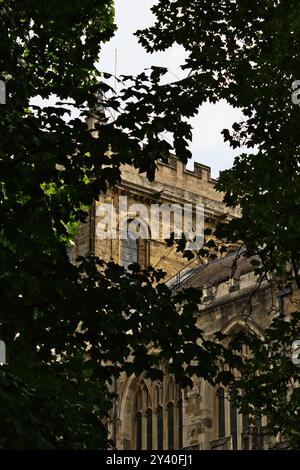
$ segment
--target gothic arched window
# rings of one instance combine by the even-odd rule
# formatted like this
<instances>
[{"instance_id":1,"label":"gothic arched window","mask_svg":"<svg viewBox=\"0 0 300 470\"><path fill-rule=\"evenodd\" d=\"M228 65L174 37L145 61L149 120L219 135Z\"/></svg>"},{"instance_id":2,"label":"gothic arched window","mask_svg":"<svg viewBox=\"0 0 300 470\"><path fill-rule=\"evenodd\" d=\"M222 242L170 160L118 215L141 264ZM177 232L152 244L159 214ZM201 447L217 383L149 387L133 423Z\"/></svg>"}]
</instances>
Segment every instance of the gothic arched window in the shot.
<instances>
[{"instance_id":1,"label":"gothic arched window","mask_svg":"<svg viewBox=\"0 0 300 470\"><path fill-rule=\"evenodd\" d=\"M178 447L180 450L183 446L183 410L182 401L181 398L178 402L177 406L178 424Z\"/></svg>"},{"instance_id":2,"label":"gothic arched window","mask_svg":"<svg viewBox=\"0 0 300 470\"><path fill-rule=\"evenodd\" d=\"M132 428L132 440L133 448L138 450L143 449L151 450L155 449L159 450L179 448L183 448L183 405L180 387L177 385L173 376L170 377L166 374L162 381L151 382L151 380L142 378L138 385L136 392L131 418Z\"/></svg>"},{"instance_id":3,"label":"gothic arched window","mask_svg":"<svg viewBox=\"0 0 300 470\"><path fill-rule=\"evenodd\" d=\"M158 406L157 411L157 448L158 450L162 450L163 448L163 434L164 430L163 423L163 408L160 406Z\"/></svg>"},{"instance_id":4,"label":"gothic arched window","mask_svg":"<svg viewBox=\"0 0 300 470\"><path fill-rule=\"evenodd\" d=\"M146 448L151 451L152 447L152 418L151 401L147 385L142 381L139 386L136 397L135 404L134 427L134 436L135 446L136 450L141 450Z\"/></svg>"},{"instance_id":5,"label":"gothic arched window","mask_svg":"<svg viewBox=\"0 0 300 470\"><path fill-rule=\"evenodd\" d=\"M149 266L150 262L150 256L149 237L148 235L149 231L147 227L140 231L140 235L134 231L130 230L128 226L130 222L129 220L127 224L127 229L124 235L124 238L121 238L121 264L126 270L130 264L138 263L142 268Z\"/></svg>"},{"instance_id":6,"label":"gothic arched window","mask_svg":"<svg viewBox=\"0 0 300 470\"><path fill-rule=\"evenodd\" d=\"M217 391L218 405L218 437L220 438L225 437L225 399L224 388L220 387Z\"/></svg>"},{"instance_id":7,"label":"gothic arched window","mask_svg":"<svg viewBox=\"0 0 300 470\"><path fill-rule=\"evenodd\" d=\"M236 450L237 448L237 410L233 399L230 399L230 433L232 437L232 440L233 450Z\"/></svg>"},{"instance_id":8,"label":"gothic arched window","mask_svg":"<svg viewBox=\"0 0 300 470\"><path fill-rule=\"evenodd\" d=\"M137 263L138 261L138 243L137 238L135 233L128 231L127 234L126 238L122 239L121 242L121 264L126 270L130 264Z\"/></svg>"},{"instance_id":9,"label":"gothic arched window","mask_svg":"<svg viewBox=\"0 0 300 470\"><path fill-rule=\"evenodd\" d=\"M174 449L174 404L171 402L169 402L167 406L167 414L168 434L168 449Z\"/></svg>"},{"instance_id":10,"label":"gothic arched window","mask_svg":"<svg viewBox=\"0 0 300 470\"><path fill-rule=\"evenodd\" d=\"M151 450L153 449L153 445L152 428L152 410L150 409L149 408L146 412L146 437L147 435L146 442L146 446L147 450Z\"/></svg>"},{"instance_id":11,"label":"gothic arched window","mask_svg":"<svg viewBox=\"0 0 300 470\"><path fill-rule=\"evenodd\" d=\"M135 416L135 423L136 431L135 435L136 443L136 450L142 450L142 443L143 439L142 428L142 414L141 412L137 412Z\"/></svg>"}]
</instances>

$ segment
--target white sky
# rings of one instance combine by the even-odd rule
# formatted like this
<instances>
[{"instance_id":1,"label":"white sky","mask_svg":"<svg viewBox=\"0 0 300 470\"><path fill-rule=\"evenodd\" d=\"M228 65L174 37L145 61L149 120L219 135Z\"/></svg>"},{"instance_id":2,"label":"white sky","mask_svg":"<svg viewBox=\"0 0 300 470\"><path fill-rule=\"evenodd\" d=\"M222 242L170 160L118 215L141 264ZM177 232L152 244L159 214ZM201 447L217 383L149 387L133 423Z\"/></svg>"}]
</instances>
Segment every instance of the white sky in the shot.
<instances>
[{"instance_id":1,"label":"white sky","mask_svg":"<svg viewBox=\"0 0 300 470\"><path fill-rule=\"evenodd\" d=\"M100 70L114 74L115 68L115 53L117 49L117 75L124 74L136 74L153 65L162 66L169 68L169 81L185 76L179 66L184 62L185 50L179 46L175 46L163 53L147 54L133 34L137 30L151 25L154 18L149 8L156 2L152 0L115 0L116 12L116 22L119 28L114 38L103 47L100 59ZM233 123L241 118L241 112L231 108L226 102L222 101L214 105L206 103L200 108L198 116L191 120L193 128L193 138L191 149L193 156L193 160L206 164L212 168L212 176L217 177L220 170L228 168L232 165L234 156L241 151L233 151L226 142L225 144L220 133L222 129L230 127Z\"/></svg>"}]
</instances>

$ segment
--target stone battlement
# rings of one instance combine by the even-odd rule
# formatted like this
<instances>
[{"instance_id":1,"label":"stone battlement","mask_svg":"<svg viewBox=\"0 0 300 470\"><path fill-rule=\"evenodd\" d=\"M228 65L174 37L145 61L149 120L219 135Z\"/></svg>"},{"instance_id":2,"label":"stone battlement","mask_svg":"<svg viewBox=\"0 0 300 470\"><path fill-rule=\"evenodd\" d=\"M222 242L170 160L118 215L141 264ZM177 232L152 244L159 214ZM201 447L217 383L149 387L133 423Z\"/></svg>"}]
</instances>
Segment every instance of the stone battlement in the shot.
<instances>
[{"instance_id":1,"label":"stone battlement","mask_svg":"<svg viewBox=\"0 0 300 470\"><path fill-rule=\"evenodd\" d=\"M192 177L195 177L206 182L210 183L214 186L218 180L211 178L211 168L208 166L198 162L194 162L194 169L188 169L185 164L180 161L175 155L171 154L165 161L164 159L158 160L158 171L164 172L164 167L170 168L178 174L182 174L183 173Z\"/></svg>"},{"instance_id":2,"label":"stone battlement","mask_svg":"<svg viewBox=\"0 0 300 470\"><path fill-rule=\"evenodd\" d=\"M173 202L185 203L183 202L203 203L207 210L213 211L216 215L225 214L231 214L231 216L239 216L239 210L225 207L223 200L223 194L215 189L216 180L211 177L211 168L195 161L193 170L187 169L185 164L180 161L176 156L171 155L165 160L159 160L157 163L157 169L154 182L149 182L145 174L140 174L138 170L129 165L121 166L122 186L127 188L153 193L159 195L161 201L168 200Z\"/></svg>"},{"instance_id":3,"label":"stone battlement","mask_svg":"<svg viewBox=\"0 0 300 470\"><path fill-rule=\"evenodd\" d=\"M162 160L158 160L158 164L159 170L165 166L173 169L178 173L184 173L193 177L195 177L212 184L216 184L217 180L211 177L211 168L208 166L198 162L194 162L194 167L192 170L187 168L185 164L180 161L175 155L171 154L166 161Z\"/></svg>"}]
</instances>

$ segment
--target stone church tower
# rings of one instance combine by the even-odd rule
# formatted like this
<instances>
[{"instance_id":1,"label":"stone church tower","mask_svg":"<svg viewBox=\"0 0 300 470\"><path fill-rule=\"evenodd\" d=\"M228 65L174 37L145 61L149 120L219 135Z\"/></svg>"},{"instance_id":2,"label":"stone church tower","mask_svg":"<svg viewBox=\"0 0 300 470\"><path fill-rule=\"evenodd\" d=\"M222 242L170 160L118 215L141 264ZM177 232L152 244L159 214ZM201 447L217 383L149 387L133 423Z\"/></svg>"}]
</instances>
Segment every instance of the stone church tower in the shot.
<instances>
[{"instance_id":1,"label":"stone church tower","mask_svg":"<svg viewBox=\"0 0 300 470\"><path fill-rule=\"evenodd\" d=\"M122 265L127 265L129 261L137 261L142 266L152 265L167 272L166 280L170 278L187 266L187 261L180 253L176 253L176 247L168 247L163 237L161 225L163 225L162 214L160 214L160 230L159 237L152 237L151 230L151 206L158 205L181 206L191 204L194 210L197 205L203 205L205 225L213 225L219 218L233 217L238 215L238 210L229 210L222 202L222 194L216 191L214 187L216 181L211 178L209 167L195 163L193 171L186 169L184 164L171 155L167 162L159 162L154 183L149 182L145 175L140 174L132 167L126 164L122 168L122 183L108 191L105 195L101 195L91 208L89 217L86 224L82 226L78 234L74 250L73 257L92 253L107 261L113 261ZM120 198L127 197L127 205L129 209L138 204L142 204L148 213L148 219L145 223L145 230L149 231L146 241L138 240L136 244L129 244L124 240L120 239L118 231L123 216L120 212ZM97 229L101 223L101 208L105 203L111 207L116 217L116 233L114 237L100 238L97 234ZM136 216L136 212L131 214L127 211L125 215L128 221Z\"/></svg>"}]
</instances>

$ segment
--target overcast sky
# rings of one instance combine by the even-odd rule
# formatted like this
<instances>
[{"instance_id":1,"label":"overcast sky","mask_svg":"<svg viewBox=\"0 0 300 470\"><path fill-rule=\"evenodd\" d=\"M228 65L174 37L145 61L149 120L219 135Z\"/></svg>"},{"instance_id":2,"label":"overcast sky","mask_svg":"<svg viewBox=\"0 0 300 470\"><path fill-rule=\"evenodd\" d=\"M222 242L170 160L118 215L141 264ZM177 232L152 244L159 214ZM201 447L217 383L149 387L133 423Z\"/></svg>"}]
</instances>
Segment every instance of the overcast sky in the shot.
<instances>
[{"instance_id":1,"label":"overcast sky","mask_svg":"<svg viewBox=\"0 0 300 470\"><path fill-rule=\"evenodd\" d=\"M114 38L102 48L100 67L102 71L114 73L115 67L115 50L117 50L117 74L136 74L153 65L159 65L169 68L169 80L184 77L183 72L179 69L184 60L185 52L183 48L175 46L163 53L147 54L143 48L138 43L137 38L132 34L138 29L152 25L153 18L150 8L155 2L154 0L115 0L116 10L116 21L118 29ZM214 177L218 177L219 171L231 167L235 153L223 139L220 133L223 128L230 127L234 121L239 120L241 116L240 112L230 107L227 103L222 101L215 105L205 104L200 108L198 116L191 120L193 127L193 138L191 149L194 160L210 166Z\"/></svg>"}]
</instances>

